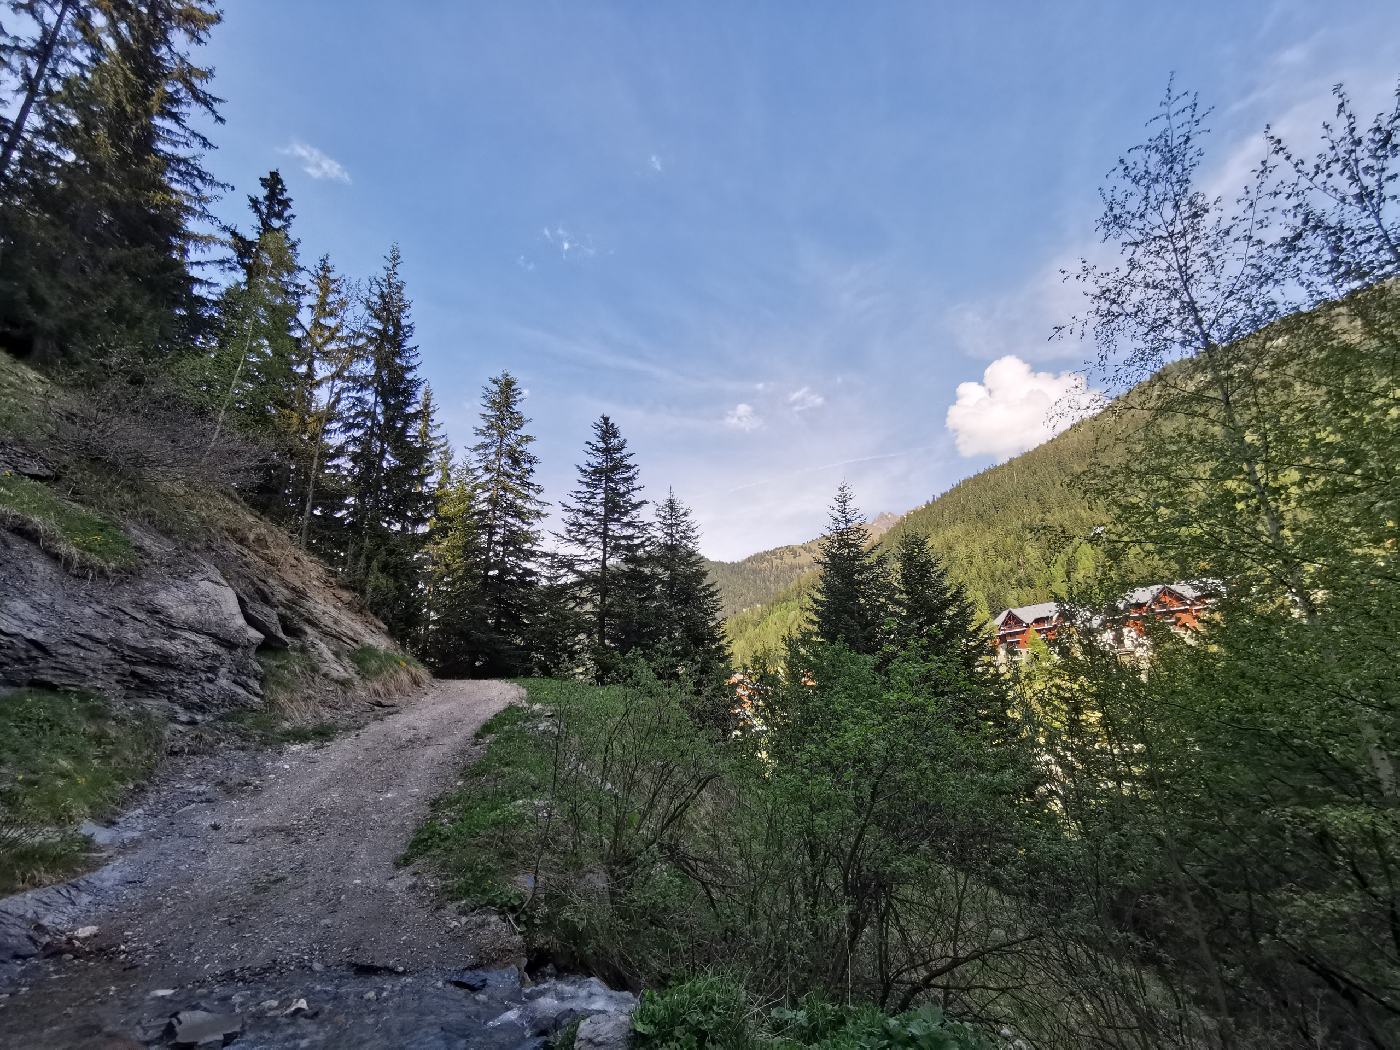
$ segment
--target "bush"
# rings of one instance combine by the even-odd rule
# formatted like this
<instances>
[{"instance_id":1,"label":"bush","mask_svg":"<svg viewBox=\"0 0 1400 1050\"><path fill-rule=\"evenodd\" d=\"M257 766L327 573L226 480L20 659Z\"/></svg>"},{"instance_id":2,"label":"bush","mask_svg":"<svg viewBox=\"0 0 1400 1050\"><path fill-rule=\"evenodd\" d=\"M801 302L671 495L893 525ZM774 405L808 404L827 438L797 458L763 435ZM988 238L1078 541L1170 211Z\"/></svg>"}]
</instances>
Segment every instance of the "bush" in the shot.
<instances>
[{"instance_id":1,"label":"bush","mask_svg":"<svg viewBox=\"0 0 1400 1050\"><path fill-rule=\"evenodd\" d=\"M752 1002L739 981L712 974L699 976L658 991L645 991L633 1019L637 1047L647 1050L785 1050L810 1047L825 1050L993 1050L995 1044L969 1026L947 1018L937 1007L929 1006L892 1016L870 1006L835 1005L810 995L795 1008L762 1008Z\"/></svg>"}]
</instances>

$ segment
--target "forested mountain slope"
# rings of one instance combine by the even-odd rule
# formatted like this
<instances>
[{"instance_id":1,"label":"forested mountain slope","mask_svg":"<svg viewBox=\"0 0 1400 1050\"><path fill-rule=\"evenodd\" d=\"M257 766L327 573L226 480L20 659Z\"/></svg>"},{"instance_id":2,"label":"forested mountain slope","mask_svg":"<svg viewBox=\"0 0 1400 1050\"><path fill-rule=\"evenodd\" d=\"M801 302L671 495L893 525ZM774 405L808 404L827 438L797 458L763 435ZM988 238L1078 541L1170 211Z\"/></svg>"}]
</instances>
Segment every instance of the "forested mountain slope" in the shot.
<instances>
[{"instance_id":1,"label":"forested mountain slope","mask_svg":"<svg viewBox=\"0 0 1400 1050\"><path fill-rule=\"evenodd\" d=\"M1064 585L1076 561L1091 557L1086 546L1076 542L1104 520L1075 480L1090 463L1111 458L1120 443L1115 436L1122 419L1098 415L1081 422L1042 445L962 481L929 502L901 516L882 531L881 546L890 547L907 533L925 536L947 563L952 577L965 588L982 615L989 616L1005 607L1046 600ZM762 651L773 649L803 621L802 605L815 579L816 541L753 555L737 566L766 566L775 561L789 570L800 561L792 552L805 552L801 571L738 579L733 572L711 571L724 596L728 630L736 661L746 664ZM768 580L776 585L765 599L759 587Z\"/></svg>"},{"instance_id":2,"label":"forested mountain slope","mask_svg":"<svg viewBox=\"0 0 1400 1050\"><path fill-rule=\"evenodd\" d=\"M749 608L765 604L815 568L820 543L814 539L803 543L788 545L759 552L736 562L706 560L706 567L712 580L720 590L723 615L728 618ZM873 540L878 540L900 520L902 516L884 511L869 522L868 529Z\"/></svg>"}]
</instances>

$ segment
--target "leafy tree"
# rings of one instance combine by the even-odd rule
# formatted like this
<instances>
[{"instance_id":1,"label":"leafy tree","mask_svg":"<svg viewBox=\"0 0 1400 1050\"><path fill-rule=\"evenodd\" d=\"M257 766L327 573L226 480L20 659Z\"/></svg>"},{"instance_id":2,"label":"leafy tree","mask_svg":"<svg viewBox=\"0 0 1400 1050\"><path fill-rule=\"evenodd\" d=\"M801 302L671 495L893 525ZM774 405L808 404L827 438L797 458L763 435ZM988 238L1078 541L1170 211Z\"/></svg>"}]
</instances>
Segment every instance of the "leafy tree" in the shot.
<instances>
[{"instance_id":1,"label":"leafy tree","mask_svg":"<svg viewBox=\"0 0 1400 1050\"><path fill-rule=\"evenodd\" d=\"M819 558L820 574L812 600L812 627L818 637L829 643L841 642L857 653L872 655L881 647L890 594L887 568L881 555L871 549L863 517L856 508L850 486L843 482L838 488L823 537Z\"/></svg>"},{"instance_id":2,"label":"leafy tree","mask_svg":"<svg viewBox=\"0 0 1400 1050\"><path fill-rule=\"evenodd\" d=\"M594 437L585 445L586 461L578 467L578 484L562 506L564 529L560 537L569 548L579 602L590 621L586 648L594 678L601 683L620 674L623 657L638 646L638 606L645 593L644 557L651 537L640 512L646 505L633 456L619 430L605 414L593 426Z\"/></svg>"},{"instance_id":3,"label":"leafy tree","mask_svg":"<svg viewBox=\"0 0 1400 1050\"><path fill-rule=\"evenodd\" d=\"M520 409L525 394L514 376L505 371L490 380L482 394L482 412L471 453L480 492L478 515L481 538L480 586L483 602L482 670L489 675L519 675L526 665L532 617L535 611L540 519L545 515L540 486L534 479L538 458L531 450L534 439L525 429L529 421Z\"/></svg>"}]
</instances>

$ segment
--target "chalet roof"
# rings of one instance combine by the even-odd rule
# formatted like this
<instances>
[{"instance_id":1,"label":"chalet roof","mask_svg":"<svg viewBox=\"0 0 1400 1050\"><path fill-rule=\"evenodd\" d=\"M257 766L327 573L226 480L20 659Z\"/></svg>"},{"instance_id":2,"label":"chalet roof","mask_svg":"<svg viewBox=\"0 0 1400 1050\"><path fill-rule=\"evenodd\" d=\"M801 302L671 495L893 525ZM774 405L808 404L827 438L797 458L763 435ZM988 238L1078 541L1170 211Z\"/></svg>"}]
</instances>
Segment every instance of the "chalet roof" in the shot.
<instances>
[{"instance_id":1,"label":"chalet roof","mask_svg":"<svg viewBox=\"0 0 1400 1050\"><path fill-rule=\"evenodd\" d=\"M1170 589L1189 601L1193 601L1206 595L1209 584L1207 580L1195 583L1179 581L1166 584L1159 584L1137 588L1124 596L1123 603L1129 605L1149 604L1165 589Z\"/></svg>"},{"instance_id":2,"label":"chalet roof","mask_svg":"<svg viewBox=\"0 0 1400 1050\"><path fill-rule=\"evenodd\" d=\"M1040 619L1051 618L1059 613L1059 604L1052 601L1004 610L994 620L995 625L1000 629L1008 615L1015 615L1018 619L1027 624L1031 624Z\"/></svg>"}]
</instances>

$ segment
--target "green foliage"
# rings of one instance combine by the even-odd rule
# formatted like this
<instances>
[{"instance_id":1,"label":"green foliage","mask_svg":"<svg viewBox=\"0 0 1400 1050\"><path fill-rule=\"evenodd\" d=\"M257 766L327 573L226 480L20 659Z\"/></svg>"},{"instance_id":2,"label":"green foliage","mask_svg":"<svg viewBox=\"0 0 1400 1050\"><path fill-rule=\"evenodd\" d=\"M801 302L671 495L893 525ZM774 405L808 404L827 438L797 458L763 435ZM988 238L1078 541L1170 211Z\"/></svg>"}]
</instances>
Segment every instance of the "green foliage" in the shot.
<instances>
[{"instance_id":1,"label":"green foliage","mask_svg":"<svg viewBox=\"0 0 1400 1050\"><path fill-rule=\"evenodd\" d=\"M0 524L33 536L43 547L62 559L80 568L116 571L131 569L139 562L137 552L123 531L110 521L60 497L46 484L8 472L0 472Z\"/></svg>"},{"instance_id":2,"label":"green foliage","mask_svg":"<svg viewBox=\"0 0 1400 1050\"><path fill-rule=\"evenodd\" d=\"M647 582L644 564L650 538L648 526L640 513L647 503L640 495L639 469L621 433L606 414L593 423L593 438L585 445L585 462L579 465L577 486L561 506L564 529L560 535L570 560L577 603L587 625L585 650L593 679L600 683L616 679L622 673L626 656L642 643L640 635Z\"/></svg>"},{"instance_id":3,"label":"green foliage","mask_svg":"<svg viewBox=\"0 0 1400 1050\"><path fill-rule=\"evenodd\" d=\"M636 1046L658 1050L794 1050L813 1047L822 1050L993 1050L994 1044L974 1028L945 1017L937 1007L927 1006L892 1016L874 1007L840 1005L806 995L795 1008L765 1008L751 1001L740 982L707 973L657 990L646 990L632 1019Z\"/></svg>"},{"instance_id":4,"label":"green foliage","mask_svg":"<svg viewBox=\"0 0 1400 1050\"><path fill-rule=\"evenodd\" d=\"M748 996L741 984L716 975L701 975L660 990L646 990L633 1016L633 1026L637 1047L658 1050L701 1050L708 1047L717 1050L744 1050L762 1045L754 1029Z\"/></svg>"},{"instance_id":5,"label":"green foliage","mask_svg":"<svg viewBox=\"0 0 1400 1050\"><path fill-rule=\"evenodd\" d=\"M85 818L101 818L114 810L131 788L149 776L159 757L162 737L151 718L118 709L91 695L27 689L0 694L0 894L53 879L82 865L88 844L74 829Z\"/></svg>"},{"instance_id":6,"label":"green foliage","mask_svg":"<svg viewBox=\"0 0 1400 1050\"><path fill-rule=\"evenodd\" d=\"M820 570L812 596L812 630L828 643L840 642L857 653L872 654L881 648L892 595L888 566L882 556L871 549L863 517L855 506L851 489L844 481L838 489L822 541L818 561Z\"/></svg>"}]
</instances>

